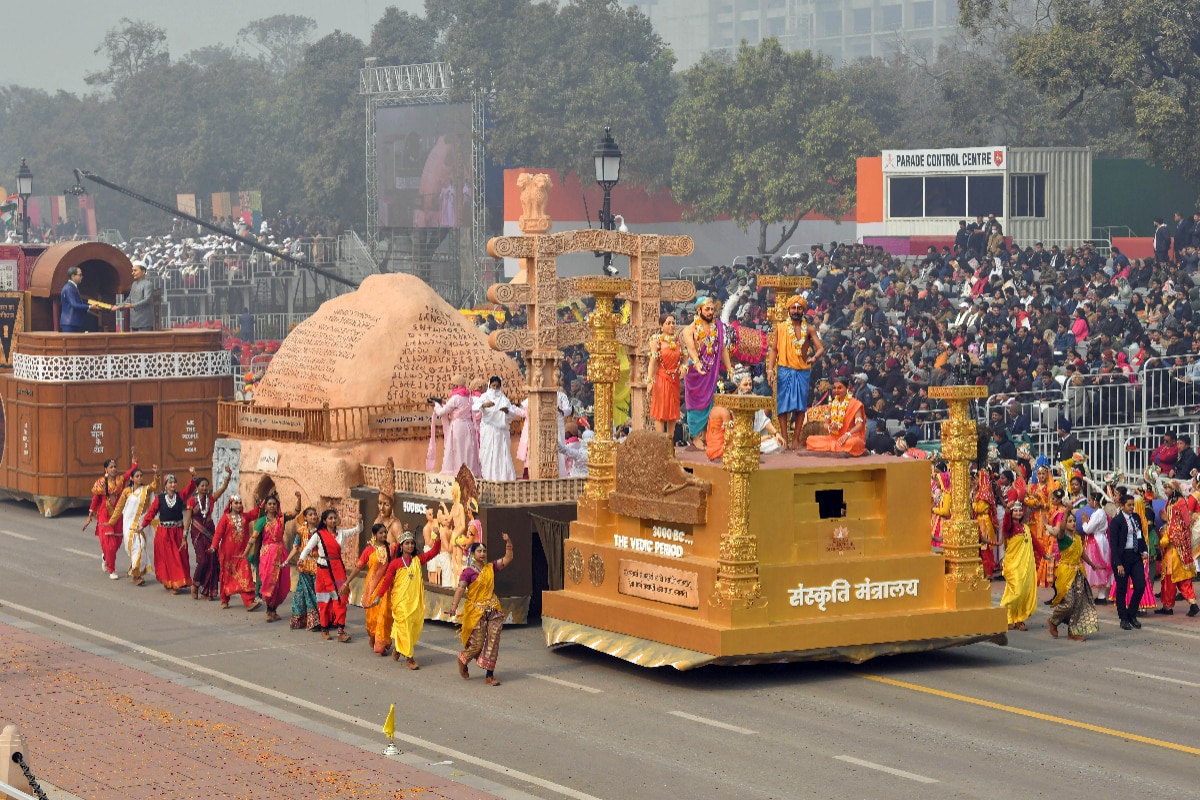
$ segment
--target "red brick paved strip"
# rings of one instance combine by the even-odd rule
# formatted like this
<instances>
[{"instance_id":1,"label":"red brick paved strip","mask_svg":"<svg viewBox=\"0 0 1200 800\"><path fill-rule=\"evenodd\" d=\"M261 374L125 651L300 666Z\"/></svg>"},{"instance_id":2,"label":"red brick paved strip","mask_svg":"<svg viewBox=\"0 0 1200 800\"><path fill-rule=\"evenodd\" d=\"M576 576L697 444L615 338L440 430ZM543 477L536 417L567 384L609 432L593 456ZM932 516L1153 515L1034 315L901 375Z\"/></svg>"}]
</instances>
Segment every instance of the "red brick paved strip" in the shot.
<instances>
[{"instance_id":1,"label":"red brick paved strip","mask_svg":"<svg viewBox=\"0 0 1200 800\"><path fill-rule=\"evenodd\" d=\"M322 736L58 642L0 623L0 717L21 727L30 749L31 766L38 777L86 800L143 800L149 798L199 797L208 800L400 800L494 800L494 796L339 741Z\"/></svg>"}]
</instances>

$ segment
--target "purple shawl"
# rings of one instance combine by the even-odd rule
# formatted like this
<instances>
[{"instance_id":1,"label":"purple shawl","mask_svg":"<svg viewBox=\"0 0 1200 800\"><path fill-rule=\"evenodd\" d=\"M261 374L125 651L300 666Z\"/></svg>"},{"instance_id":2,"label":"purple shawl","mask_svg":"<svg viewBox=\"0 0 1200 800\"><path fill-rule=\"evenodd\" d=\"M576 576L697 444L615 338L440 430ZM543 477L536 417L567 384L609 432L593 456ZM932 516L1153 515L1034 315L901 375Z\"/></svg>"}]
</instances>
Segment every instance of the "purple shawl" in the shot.
<instances>
[{"instance_id":1,"label":"purple shawl","mask_svg":"<svg viewBox=\"0 0 1200 800\"><path fill-rule=\"evenodd\" d=\"M701 366L706 372L702 375L690 365L684 378L686 408L697 410L709 407L713 401L723 352L726 345L726 329L720 319L714 319L714 324L717 332L716 345L711 356L705 353L699 342L695 343Z\"/></svg>"}]
</instances>

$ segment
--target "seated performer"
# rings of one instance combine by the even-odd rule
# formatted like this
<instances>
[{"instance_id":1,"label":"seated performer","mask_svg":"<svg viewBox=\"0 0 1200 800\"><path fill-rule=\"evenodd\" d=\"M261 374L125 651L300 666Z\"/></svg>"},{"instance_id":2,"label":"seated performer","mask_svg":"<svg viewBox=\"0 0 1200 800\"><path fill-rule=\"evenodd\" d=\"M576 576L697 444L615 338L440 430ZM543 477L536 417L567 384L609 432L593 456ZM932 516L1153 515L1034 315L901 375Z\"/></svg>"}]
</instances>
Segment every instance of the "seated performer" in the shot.
<instances>
[{"instance_id":1,"label":"seated performer","mask_svg":"<svg viewBox=\"0 0 1200 800\"><path fill-rule=\"evenodd\" d=\"M830 435L811 435L807 438L806 449L812 452L822 452L841 453L857 456L863 455L866 449L866 419L864 406L849 393L850 373L843 367L833 378L833 396L828 403L828 421L827 425Z\"/></svg>"}]
</instances>

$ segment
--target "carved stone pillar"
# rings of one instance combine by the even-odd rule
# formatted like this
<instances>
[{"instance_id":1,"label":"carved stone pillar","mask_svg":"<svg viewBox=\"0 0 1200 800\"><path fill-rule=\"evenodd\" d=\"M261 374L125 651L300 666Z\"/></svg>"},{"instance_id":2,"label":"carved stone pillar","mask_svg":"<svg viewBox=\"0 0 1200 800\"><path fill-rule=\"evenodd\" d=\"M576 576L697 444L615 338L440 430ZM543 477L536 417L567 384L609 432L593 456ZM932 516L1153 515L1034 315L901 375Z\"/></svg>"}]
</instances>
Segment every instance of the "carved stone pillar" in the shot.
<instances>
[{"instance_id":1,"label":"carved stone pillar","mask_svg":"<svg viewBox=\"0 0 1200 800\"><path fill-rule=\"evenodd\" d=\"M715 607L742 605L747 608L766 606L767 600L762 598L758 569L757 537L749 531L750 489L750 475L759 468L760 438L752 428L755 411L770 409L772 400L755 395L733 395L717 394L714 403L727 408L733 413L733 427L726 435L723 465L729 476L729 503L730 517L727 530L720 543L717 579L708 603Z\"/></svg>"},{"instance_id":2,"label":"carved stone pillar","mask_svg":"<svg viewBox=\"0 0 1200 800\"><path fill-rule=\"evenodd\" d=\"M970 464L977 456L977 427L969 409L970 400L987 398L986 386L931 386L928 391L929 398L945 400L949 407L949 417L942 425L942 454L948 465L951 477L951 517L944 526L943 544L947 582L962 585L971 591L988 583L983 573L979 544L979 529L971 511L971 487Z\"/></svg>"},{"instance_id":3,"label":"carved stone pillar","mask_svg":"<svg viewBox=\"0 0 1200 800\"><path fill-rule=\"evenodd\" d=\"M595 500L605 499L615 487L613 426L613 408L615 385L619 377L619 344L616 337L618 318L612 307L617 293L629 291L631 283L626 279L600 276L580 278L577 284L581 291L595 298L596 307L589 320L591 335L585 346L590 356L587 368L588 378L593 385L594 405L594 437L588 446L588 475L585 496Z\"/></svg>"}]
</instances>

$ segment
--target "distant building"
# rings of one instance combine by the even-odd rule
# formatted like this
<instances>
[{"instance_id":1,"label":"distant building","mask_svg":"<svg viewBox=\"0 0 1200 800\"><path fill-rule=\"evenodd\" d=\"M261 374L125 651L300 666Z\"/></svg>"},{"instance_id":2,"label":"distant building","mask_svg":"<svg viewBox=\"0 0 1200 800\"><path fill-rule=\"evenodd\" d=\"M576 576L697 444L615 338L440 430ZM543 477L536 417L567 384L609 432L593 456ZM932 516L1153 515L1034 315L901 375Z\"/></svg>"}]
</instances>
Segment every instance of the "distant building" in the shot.
<instances>
[{"instance_id":1,"label":"distant building","mask_svg":"<svg viewBox=\"0 0 1200 800\"><path fill-rule=\"evenodd\" d=\"M652 21L656 30L675 52L680 70L697 62L704 53L736 50L743 39L752 45L775 36L787 50L813 50L825 54L837 65L863 57L889 57L902 46L933 56L941 44L953 41L958 34L958 0L628 0Z\"/></svg>"}]
</instances>

